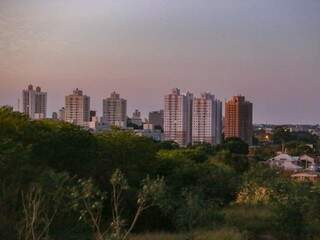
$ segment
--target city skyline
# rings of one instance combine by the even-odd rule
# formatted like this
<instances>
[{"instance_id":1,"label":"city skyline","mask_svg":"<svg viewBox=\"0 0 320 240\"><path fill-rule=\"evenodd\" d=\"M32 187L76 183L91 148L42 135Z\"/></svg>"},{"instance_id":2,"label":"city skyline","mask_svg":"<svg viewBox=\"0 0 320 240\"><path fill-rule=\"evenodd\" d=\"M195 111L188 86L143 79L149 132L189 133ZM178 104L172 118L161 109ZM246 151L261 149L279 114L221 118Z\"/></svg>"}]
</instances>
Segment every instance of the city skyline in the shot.
<instances>
[{"instance_id":1,"label":"city skyline","mask_svg":"<svg viewBox=\"0 0 320 240\"><path fill-rule=\"evenodd\" d=\"M144 0L136 2L127 0L111 1L95 0L91 1L77 0L64 1L34 0L27 1L15 0L1 0L0 8L0 105L11 105L16 107L23 88L29 84L42 87L48 94L48 116L64 107L64 97L76 88L84 90L91 99L91 108L96 109L101 116L102 106L101 99L106 98L113 91L119 92L128 102L128 113L138 108L146 118L148 112L163 109L163 95L173 88L181 88L183 92L190 91L197 95L207 91L215 93L217 98L222 100L241 94L254 104L254 123L273 123L277 124L294 123L305 123L316 124L320 122L319 96L320 78L320 2L312 0L307 1L293 0L244 1L232 0L172 1L156 0L151 2Z\"/></svg>"},{"instance_id":2,"label":"city skyline","mask_svg":"<svg viewBox=\"0 0 320 240\"><path fill-rule=\"evenodd\" d=\"M92 97L92 95L88 94L86 95L90 98L90 102L92 98L97 100L96 102L102 101L101 106L94 106L90 103L90 110L96 112L98 117L103 118L103 101L110 96L107 95L100 98L96 96ZM303 122L299 123L291 122L279 122L281 123L273 122L256 122L254 117L255 117L255 106L253 112L253 124L258 124L285 125L289 124L297 125L295 124L302 125L304 124L309 125L319 125L320 121L318 122ZM134 109L131 111L133 112L139 110L141 115L141 119L148 119L148 118L152 112L163 111L165 107L162 101L161 108L151 108L151 110L144 111L140 111L141 107L131 107L127 109ZM17 96L16 104L9 104L11 103L1 104L0 102L0 106L5 106L12 107L14 111L24 112L23 107L24 109L23 102L23 96L21 96L21 88L20 91L20 95ZM66 96L63 97L62 104L59 109L55 109L46 113L46 118L51 118L53 113L59 114L60 110L65 109L65 98L69 95L66 92ZM225 117L225 105L228 101L228 97L223 97L221 103L223 103L222 106L223 117ZM191 89L187 90L182 89L181 93L184 94L191 92L194 93ZM243 94L237 94L229 97L229 98L240 97L244 96ZM210 91L201 91L198 95L202 95L207 93ZM79 91L77 90L83 91L79 88L75 87L72 91ZM127 110L127 117L130 118L130 114L129 110ZM45 90L46 99L49 91ZM29 84L29 86L36 86L40 89L40 86ZM112 89L111 94L118 92ZM166 89L170 90L179 89L180 92L180 88ZM165 94L164 94L160 100L163 101ZM46 105L49 105L50 101L46 101ZM126 99L129 104L130 106L130 100ZM252 102L249 97L245 96L247 98ZM22 93L24 90L22 87Z\"/></svg>"}]
</instances>

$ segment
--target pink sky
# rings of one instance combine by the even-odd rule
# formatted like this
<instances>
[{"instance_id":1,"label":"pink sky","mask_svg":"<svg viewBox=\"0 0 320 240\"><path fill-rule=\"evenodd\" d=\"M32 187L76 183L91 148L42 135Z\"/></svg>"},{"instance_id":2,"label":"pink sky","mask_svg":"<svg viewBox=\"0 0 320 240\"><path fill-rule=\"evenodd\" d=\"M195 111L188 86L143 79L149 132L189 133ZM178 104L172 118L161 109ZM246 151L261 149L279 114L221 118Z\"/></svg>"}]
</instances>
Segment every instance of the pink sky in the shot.
<instances>
[{"instance_id":1,"label":"pink sky","mask_svg":"<svg viewBox=\"0 0 320 240\"><path fill-rule=\"evenodd\" d=\"M236 94L243 94L254 103L254 121L261 123L320 123L320 102L320 1L280 0L199 0L116 0L91 0L54 0L0 0L0 105L8 104L16 106L22 90L30 83L40 86L48 92L48 102L49 112L56 111L64 104L64 96L77 87L82 89L92 99L92 108L101 112L102 99L115 90L128 100L129 116L136 107L144 113L162 108L164 95L174 87L197 94L209 90L222 100Z\"/></svg>"}]
</instances>

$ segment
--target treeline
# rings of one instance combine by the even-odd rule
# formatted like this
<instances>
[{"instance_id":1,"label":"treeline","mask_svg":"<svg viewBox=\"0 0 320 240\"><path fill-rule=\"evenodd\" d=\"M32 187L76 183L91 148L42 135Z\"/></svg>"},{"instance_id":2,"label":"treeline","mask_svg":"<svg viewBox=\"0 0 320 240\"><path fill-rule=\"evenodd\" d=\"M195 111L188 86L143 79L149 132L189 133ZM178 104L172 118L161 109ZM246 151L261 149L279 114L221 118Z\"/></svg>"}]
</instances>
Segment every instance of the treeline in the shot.
<instances>
[{"instance_id":1,"label":"treeline","mask_svg":"<svg viewBox=\"0 0 320 240\"><path fill-rule=\"evenodd\" d=\"M260 156L248 158L248 145L238 139L227 139L225 143L216 147L204 144L181 148L171 142L155 142L150 139L137 136L130 132L117 129L106 133L95 135L79 127L66 123L55 121L32 121L18 113L2 107L0 116L0 239L22 239L26 240L45 239L128 239L131 233L152 232L182 232L192 234L197 229L235 228L250 238L265 234L282 239L311 239L319 233L320 222L319 215L320 186L309 183L296 183L277 170L272 170L259 163Z\"/></svg>"}]
</instances>

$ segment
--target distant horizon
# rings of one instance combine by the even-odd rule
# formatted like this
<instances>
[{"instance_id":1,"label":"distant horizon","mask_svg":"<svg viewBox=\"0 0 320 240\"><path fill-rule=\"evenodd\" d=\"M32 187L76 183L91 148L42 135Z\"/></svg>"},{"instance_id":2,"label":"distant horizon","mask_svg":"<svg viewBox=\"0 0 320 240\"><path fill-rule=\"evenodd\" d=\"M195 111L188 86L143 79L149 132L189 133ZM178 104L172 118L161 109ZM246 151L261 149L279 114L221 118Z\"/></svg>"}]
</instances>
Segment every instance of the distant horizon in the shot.
<instances>
[{"instance_id":1,"label":"distant horizon","mask_svg":"<svg viewBox=\"0 0 320 240\"><path fill-rule=\"evenodd\" d=\"M253 104L254 124L306 124L315 125L320 123L320 1L282 0L243 0L141 0L137 1L123 0L112 1L98 0L54 0L0 0L0 105L10 105L16 108L22 91L30 84L41 87L48 95L48 116L57 111L64 106L64 97L78 87L91 97L91 108L101 115L102 99L109 96L112 91L118 91L123 98L128 99L128 117L136 109L140 110L146 118L148 112L163 109L164 95L177 86L184 92L188 90L196 95L206 91L210 92L222 101L238 94L244 95Z\"/></svg>"},{"instance_id":2,"label":"distant horizon","mask_svg":"<svg viewBox=\"0 0 320 240\"><path fill-rule=\"evenodd\" d=\"M253 122L254 125L262 125L260 124L269 125L319 125L320 123L315 122L313 123L307 123L303 122L299 123L289 122L281 122L277 123L271 122ZM109 97L112 92L114 91L120 94L120 97L126 99L129 106L130 104L130 99L128 99L121 95L121 93L115 90L111 90L109 94L103 97L101 97L101 106L97 108L93 107L91 103L90 104L90 110L95 111L97 112L98 116L98 117L102 117L102 102L103 98L105 98ZM135 109L137 109L141 112L142 118L143 120L148 117L148 112L163 110L163 106L162 108L150 110L151 111L144 112L139 108L134 108L131 112L127 111L127 116L130 117ZM242 94L237 94L233 95L228 97L229 98L219 99L220 100L221 100L223 104L223 117L224 115L224 105L226 100L228 100L234 96L241 95L243 95L247 101L249 101L253 103L253 115L254 113L254 106L255 108L254 102L250 101L250 99ZM10 104L0 104L0 106L8 106L13 107L15 111L18 111L18 100L20 100L20 112L21 110L22 102L21 95L20 97L17 101L16 105ZM36 87L40 87L42 91L47 93L48 97L48 102L50 101L49 98L50 94L46 89L39 85L29 83L26 87L21 90L21 94L24 89L26 89L31 84L34 88ZM198 94L194 94L194 93L191 89L187 90L176 87L176 88L180 89L182 94L188 92L188 91L194 95L194 97L200 96L201 93L207 92L209 91L203 91ZM51 111L47 111L47 118L51 118L52 117L52 113L54 112L58 113L61 108L65 107L64 102L64 97L63 99L63 103L59 109ZM92 96L91 95L86 93L85 89L77 88L77 87L72 90L66 95L65 96L72 94L72 92L76 89L83 91L83 94L88 96L89 98L90 96L90 103L92 98ZM168 92L163 94L163 96L168 93L173 89L169 89ZM211 92L211 93L215 95L215 94Z\"/></svg>"}]
</instances>

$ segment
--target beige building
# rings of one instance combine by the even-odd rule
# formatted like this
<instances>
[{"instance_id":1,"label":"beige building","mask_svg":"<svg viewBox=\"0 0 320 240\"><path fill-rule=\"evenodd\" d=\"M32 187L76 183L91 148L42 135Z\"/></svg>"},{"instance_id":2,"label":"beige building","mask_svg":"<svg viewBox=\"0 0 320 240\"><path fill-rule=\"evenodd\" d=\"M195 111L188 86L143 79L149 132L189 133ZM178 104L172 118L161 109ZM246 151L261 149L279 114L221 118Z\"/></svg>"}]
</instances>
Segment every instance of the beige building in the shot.
<instances>
[{"instance_id":1,"label":"beige building","mask_svg":"<svg viewBox=\"0 0 320 240\"><path fill-rule=\"evenodd\" d=\"M244 141L251 145L253 136L253 106L251 102L246 101L244 96L234 96L233 98L226 102L225 107L225 115L224 130L225 138L236 137L240 138Z\"/></svg>"},{"instance_id":2,"label":"beige building","mask_svg":"<svg viewBox=\"0 0 320 240\"><path fill-rule=\"evenodd\" d=\"M192 117L192 144L199 143L220 144L222 136L222 102L216 99L215 100L215 96L209 93L203 93L200 98L193 98Z\"/></svg>"},{"instance_id":3,"label":"beige building","mask_svg":"<svg viewBox=\"0 0 320 240\"><path fill-rule=\"evenodd\" d=\"M68 122L75 124L80 126L87 127L88 123L90 120L90 97L83 95L82 91L78 89L77 89L72 92L74 93L70 95L65 97L65 121Z\"/></svg>"},{"instance_id":4,"label":"beige building","mask_svg":"<svg viewBox=\"0 0 320 240\"><path fill-rule=\"evenodd\" d=\"M22 91L22 112L28 116L32 119L45 119L47 116L47 94L46 92L42 92L40 87L37 87L34 89L33 85L29 85L28 88Z\"/></svg>"},{"instance_id":5,"label":"beige building","mask_svg":"<svg viewBox=\"0 0 320 240\"><path fill-rule=\"evenodd\" d=\"M179 145L184 146L191 144L192 140L191 136L192 130L192 103L193 95L190 93L185 94L181 94L179 89L175 88L177 89L173 89L171 93L165 96L164 117L164 128L165 140L171 140L177 142Z\"/></svg>"},{"instance_id":6,"label":"beige building","mask_svg":"<svg viewBox=\"0 0 320 240\"><path fill-rule=\"evenodd\" d=\"M102 118L104 123L110 126L116 126L126 128L127 126L127 100L120 98L119 94L115 92L112 92L109 98L104 99L103 102L103 118Z\"/></svg>"}]
</instances>

